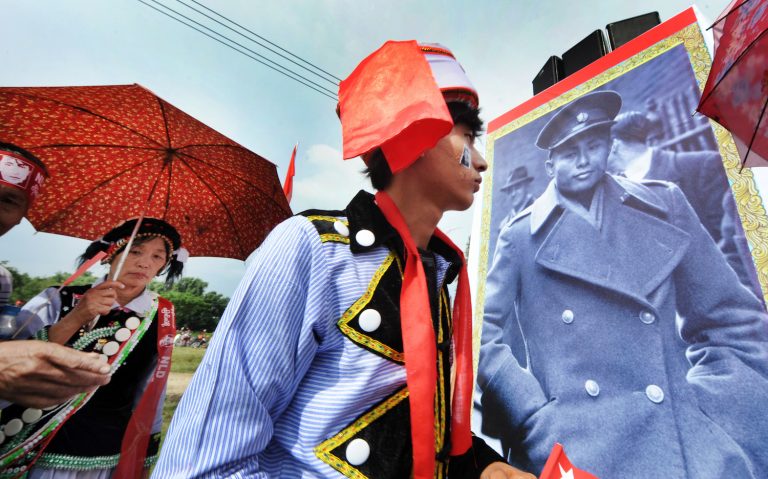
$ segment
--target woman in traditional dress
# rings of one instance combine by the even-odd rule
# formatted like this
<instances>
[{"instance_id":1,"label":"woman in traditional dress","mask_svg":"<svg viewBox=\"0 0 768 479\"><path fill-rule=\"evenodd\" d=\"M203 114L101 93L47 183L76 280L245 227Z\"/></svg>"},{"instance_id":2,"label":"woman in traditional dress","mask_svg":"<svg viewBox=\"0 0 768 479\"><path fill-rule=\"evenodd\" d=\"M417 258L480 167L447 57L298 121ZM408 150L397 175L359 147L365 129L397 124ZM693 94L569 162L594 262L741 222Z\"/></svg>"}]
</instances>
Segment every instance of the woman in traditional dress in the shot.
<instances>
[{"instance_id":1,"label":"woman in traditional dress","mask_svg":"<svg viewBox=\"0 0 768 479\"><path fill-rule=\"evenodd\" d=\"M29 470L29 479L50 478L140 478L156 458L158 450L165 384L169 368L175 330L173 304L146 288L154 277L166 273L168 285L179 277L188 253L181 246L181 237L172 225L158 219L144 217L129 251L126 247L137 220L128 220L91 244L79 260L83 263L102 251L107 252L101 263L110 265L109 278L113 278L123 256L127 255L117 280L102 279L89 286L70 286L59 289L49 288L28 302L20 316L22 320L32 315L36 338L68 345L78 350L99 352L112 366L113 374L110 383L97 389L87 402L75 400L49 410L43 410L11 405L3 409L0 421L0 477L13 477ZM20 454L23 450L26 457L8 463L8 458Z\"/></svg>"}]
</instances>

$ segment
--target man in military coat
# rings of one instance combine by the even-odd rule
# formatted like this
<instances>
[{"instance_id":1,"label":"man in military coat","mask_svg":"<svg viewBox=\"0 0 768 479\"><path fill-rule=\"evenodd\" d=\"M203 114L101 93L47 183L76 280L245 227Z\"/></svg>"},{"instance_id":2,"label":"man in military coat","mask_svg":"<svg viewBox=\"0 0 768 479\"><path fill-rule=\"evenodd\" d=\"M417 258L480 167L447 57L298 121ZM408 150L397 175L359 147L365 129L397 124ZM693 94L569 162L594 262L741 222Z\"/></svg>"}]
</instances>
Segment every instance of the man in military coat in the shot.
<instances>
[{"instance_id":1,"label":"man in military coat","mask_svg":"<svg viewBox=\"0 0 768 479\"><path fill-rule=\"evenodd\" d=\"M558 111L541 131L535 144L549 153L545 168L552 180L542 195L501 231L488 277L478 378L485 431L501 438L512 458L534 471L541 469L554 442L562 443L572 461L602 479L648 477L705 479L768 477L767 419L764 413L768 389L768 322L757 298L742 286L678 187L665 181L634 181L605 174L611 142L609 130L621 105L620 95L609 90L586 94Z\"/></svg>"},{"instance_id":2,"label":"man in military coat","mask_svg":"<svg viewBox=\"0 0 768 479\"><path fill-rule=\"evenodd\" d=\"M760 298L763 294L758 282L747 243L738 219L738 213L728 183L719 153L715 151L692 151L680 152L649 146L650 137L654 130L653 122L643 113L636 111L629 111L618 114L611 129L613 141L608 163L608 171L622 175L634 180L649 179L669 181L678 185L697 214L703 225L713 238L744 285L749 288Z\"/></svg>"}]
</instances>

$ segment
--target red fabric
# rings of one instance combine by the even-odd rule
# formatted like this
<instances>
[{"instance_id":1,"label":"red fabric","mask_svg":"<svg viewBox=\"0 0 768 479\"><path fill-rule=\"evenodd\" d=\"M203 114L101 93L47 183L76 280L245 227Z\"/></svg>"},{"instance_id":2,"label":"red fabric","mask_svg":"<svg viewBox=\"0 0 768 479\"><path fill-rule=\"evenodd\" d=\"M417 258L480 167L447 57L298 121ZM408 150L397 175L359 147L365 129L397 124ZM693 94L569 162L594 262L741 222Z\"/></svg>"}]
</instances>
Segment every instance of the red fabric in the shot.
<instances>
[{"instance_id":1,"label":"red fabric","mask_svg":"<svg viewBox=\"0 0 768 479\"><path fill-rule=\"evenodd\" d=\"M295 158L297 151L298 144L293 149L289 164L289 165L283 185L283 192L289 204L292 198L293 182L293 178L295 174Z\"/></svg>"},{"instance_id":2,"label":"red fabric","mask_svg":"<svg viewBox=\"0 0 768 479\"><path fill-rule=\"evenodd\" d=\"M170 372L174 338L176 331L174 309L172 303L167 299L160 297L156 319L158 326L158 361L150 381L130 419L122 441L120 459L113 476L126 479L143 477L144 469L144 463L158 404L163 393Z\"/></svg>"},{"instance_id":3,"label":"red fabric","mask_svg":"<svg viewBox=\"0 0 768 479\"><path fill-rule=\"evenodd\" d=\"M453 122L442 94L433 76L429 65L417 43L413 41L398 42L390 41L362 61L354 71L339 86L339 106L343 138L343 155L345 159L354 158L380 146L393 173L400 171L417 159L422 152L434 146L438 140L450 132L453 126Z\"/></svg>"},{"instance_id":4,"label":"red fabric","mask_svg":"<svg viewBox=\"0 0 768 479\"><path fill-rule=\"evenodd\" d=\"M592 474L574 467L566 455L564 450L561 444L556 443L553 448L539 478L540 479L599 479ZM642 475L642 471L638 471L638 475Z\"/></svg>"},{"instance_id":5,"label":"red fabric","mask_svg":"<svg viewBox=\"0 0 768 479\"><path fill-rule=\"evenodd\" d=\"M761 157L768 158L768 115L766 111L768 104L768 0L748 0L729 5L734 10L721 14L726 16L719 24L722 28L710 73L697 110L718 122Z\"/></svg>"},{"instance_id":6,"label":"red fabric","mask_svg":"<svg viewBox=\"0 0 768 479\"><path fill-rule=\"evenodd\" d=\"M138 85L0 88L0 138L30 151L44 161L51 175L29 215L30 222L39 230L93 240L122 221L143 214L163 219L176 227L191 255L228 257L244 259L254 250L273 227L291 214L274 165Z\"/></svg>"},{"instance_id":7,"label":"red fabric","mask_svg":"<svg viewBox=\"0 0 768 479\"><path fill-rule=\"evenodd\" d=\"M452 444L451 455L459 455L464 453L472 446L471 421L471 414L473 394L472 307L466 263L462 250L458 247L440 230L436 230L434 235L447 244L458 254L462 262L453 310L453 323L456 360L456 379L452 402L451 440Z\"/></svg>"},{"instance_id":8,"label":"red fabric","mask_svg":"<svg viewBox=\"0 0 768 479\"><path fill-rule=\"evenodd\" d=\"M387 220L398 232L406 248L406 262L400 300L401 327L403 338L407 385L409 391L411 430L413 449L413 474L415 479L433 478L435 465L434 400L436 389L436 346L425 273L417 247L398 208L386 192L380 191L376 194L376 202ZM453 405L451 430L452 454L462 454L471 446L471 434L469 429L472 389L471 308L467 279L466 267L463 265L454 312L454 321L457 361L457 382ZM438 229L435 234L462 255L460 250Z\"/></svg>"}]
</instances>

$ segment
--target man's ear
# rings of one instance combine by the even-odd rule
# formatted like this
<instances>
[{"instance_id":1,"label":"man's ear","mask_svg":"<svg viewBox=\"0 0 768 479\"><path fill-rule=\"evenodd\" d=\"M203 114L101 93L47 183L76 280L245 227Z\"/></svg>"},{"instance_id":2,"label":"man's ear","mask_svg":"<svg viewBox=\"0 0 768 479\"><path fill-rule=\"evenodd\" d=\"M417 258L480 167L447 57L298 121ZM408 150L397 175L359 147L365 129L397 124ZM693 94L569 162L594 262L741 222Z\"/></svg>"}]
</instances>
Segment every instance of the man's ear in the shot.
<instances>
[{"instance_id":1,"label":"man's ear","mask_svg":"<svg viewBox=\"0 0 768 479\"><path fill-rule=\"evenodd\" d=\"M544 164L546 173L550 178L554 177L554 171L553 162L551 158L548 158L545 162Z\"/></svg>"}]
</instances>

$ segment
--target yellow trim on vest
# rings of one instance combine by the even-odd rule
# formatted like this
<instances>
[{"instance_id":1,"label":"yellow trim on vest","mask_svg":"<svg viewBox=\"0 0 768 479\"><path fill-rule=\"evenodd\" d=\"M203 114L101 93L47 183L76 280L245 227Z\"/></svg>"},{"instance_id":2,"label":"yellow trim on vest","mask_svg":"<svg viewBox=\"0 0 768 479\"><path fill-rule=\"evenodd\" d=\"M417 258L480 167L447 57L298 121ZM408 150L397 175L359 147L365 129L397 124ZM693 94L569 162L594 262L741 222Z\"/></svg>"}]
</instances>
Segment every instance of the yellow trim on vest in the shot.
<instances>
[{"instance_id":1,"label":"yellow trim on vest","mask_svg":"<svg viewBox=\"0 0 768 479\"><path fill-rule=\"evenodd\" d=\"M404 363L404 354L377 340L351 327L348 323L358 315L368 304L371 300L376 289L381 279L395 260L396 256L394 253L390 252L382 264L375 273L364 294L354 303L347 309L337 323L342 333L354 342L364 346L400 363Z\"/></svg>"},{"instance_id":2,"label":"yellow trim on vest","mask_svg":"<svg viewBox=\"0 0 768 479\"><path fill-rule=\"evenodd\" d=\"M335 242L340 243L349 244L350 242L349 238L338 234L329 233L325 234L320 235L321 242L325 243L326 242Z\"/></svg>"},{"instance_id":3,"label":"yellow trim on vest","mask_svg":"<svg viewBox=\"0 0 768 479\"><path fill-rule=\"evenodd\" d=\"M330 452L353 437L387 412L391 410L409 396L408 388L403 388L357 420L334 436L323 442L314 449L314 453L320 460L334 468L346 477L354 479L369 479L346 461Z\"/></svg>"}]
</instances>

